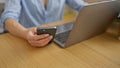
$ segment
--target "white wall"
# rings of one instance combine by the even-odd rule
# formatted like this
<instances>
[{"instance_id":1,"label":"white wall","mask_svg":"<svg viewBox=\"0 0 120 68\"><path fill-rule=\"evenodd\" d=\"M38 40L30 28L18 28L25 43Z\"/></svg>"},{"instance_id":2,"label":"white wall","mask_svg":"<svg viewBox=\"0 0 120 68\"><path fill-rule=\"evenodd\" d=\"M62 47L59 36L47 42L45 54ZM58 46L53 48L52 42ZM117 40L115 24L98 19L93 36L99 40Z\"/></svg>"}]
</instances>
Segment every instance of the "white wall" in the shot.
<instances>
[{"instance_id":1,"label":"white wall","mask_svg":"<svg viewBox=\"0 0 120 68\"><path fill-rule=\"evenodd\" d=\"M4 4L6 0L0 0L0 14L1 16L1 12L4 6Z\"/></svg>"},{"instance_id":2,"label":"white wall","mask_svg":"<svg viewBox=\"0 0 120 68\"><path fill-rule=\"evenodd\" d=\"M0 0L0 3L3 3L7 0Z\"/></svg>"},{"instance_id":3,"label":"white wall","mask_svg":"<svg viewBox=\"0 0 120 68\"><path fill-rule=\"evenodd\" d=\"M0 0L0 15L1 17L1 12L3 8L4 4L6 0ZM3 31L3 25L0 24L0 33L4 32Z\"/></svg>"}]
</instances>

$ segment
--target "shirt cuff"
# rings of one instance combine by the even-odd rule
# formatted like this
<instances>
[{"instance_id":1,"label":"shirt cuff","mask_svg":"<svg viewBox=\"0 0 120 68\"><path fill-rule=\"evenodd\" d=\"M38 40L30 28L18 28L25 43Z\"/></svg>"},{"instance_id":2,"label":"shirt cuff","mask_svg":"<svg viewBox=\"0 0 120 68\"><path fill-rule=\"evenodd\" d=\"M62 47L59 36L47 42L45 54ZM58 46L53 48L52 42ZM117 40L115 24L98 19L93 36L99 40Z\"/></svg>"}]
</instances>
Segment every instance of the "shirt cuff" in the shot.
<instances>
[{"instance_id":1,"label":"shirt cuff","mask_svg":"<svg viewBox=\"0 0 120 68\"><path fill-rule=\"evenodd\" d=\"M4 32L7 32L7 29L5 29L5 21L7 18L11 18L16 20L17 21L18 21L17 17L12 14L13 15L9 14L6 14L8 15L5 15L2 17L0 23L1 21L1 24L3 27Z\"/></svg>"}]
</instances>

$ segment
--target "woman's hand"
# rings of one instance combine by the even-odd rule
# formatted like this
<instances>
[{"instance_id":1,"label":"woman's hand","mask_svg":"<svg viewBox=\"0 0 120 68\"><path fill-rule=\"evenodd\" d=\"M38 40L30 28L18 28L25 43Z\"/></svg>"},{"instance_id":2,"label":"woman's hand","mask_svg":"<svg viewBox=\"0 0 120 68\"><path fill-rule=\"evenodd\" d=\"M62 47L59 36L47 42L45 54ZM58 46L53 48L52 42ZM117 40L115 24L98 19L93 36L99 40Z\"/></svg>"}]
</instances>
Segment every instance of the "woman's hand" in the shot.
<instances>
[{"instance_id":1,"label":"woman's hand","mask_svg":"<svg viewBox=\"0 0 120 68\"><path fill-rule=\"evenodd\" d=\"M37 27L32 27L28 29L27 28L26 39L31 45L31 46L36 47L42 47L48 44L49 42L53 37L48 34L37 35Z\"/></svg>"}]
</instances>

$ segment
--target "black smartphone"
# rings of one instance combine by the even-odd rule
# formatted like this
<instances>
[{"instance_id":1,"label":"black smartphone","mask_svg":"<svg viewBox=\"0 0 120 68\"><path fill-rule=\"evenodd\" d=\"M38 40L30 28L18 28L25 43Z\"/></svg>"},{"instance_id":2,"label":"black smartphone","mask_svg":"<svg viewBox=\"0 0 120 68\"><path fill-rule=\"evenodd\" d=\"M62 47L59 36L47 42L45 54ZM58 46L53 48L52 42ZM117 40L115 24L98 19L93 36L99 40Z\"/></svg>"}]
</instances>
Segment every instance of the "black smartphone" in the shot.
<instances>
[{"instance_id":1,"label":"black smartphone","mask_svg":"<svg viewBox=\"0 0 120 68\"><path fill-rule=\"evenodd\" d=\"M54 37L55 37L56 31L57 30L55 26L51 26L47 27L37 27L37 35L46 34L52 35L53 37L53 39L49 42L53 41Z\"/></svg>"}]
</instances>

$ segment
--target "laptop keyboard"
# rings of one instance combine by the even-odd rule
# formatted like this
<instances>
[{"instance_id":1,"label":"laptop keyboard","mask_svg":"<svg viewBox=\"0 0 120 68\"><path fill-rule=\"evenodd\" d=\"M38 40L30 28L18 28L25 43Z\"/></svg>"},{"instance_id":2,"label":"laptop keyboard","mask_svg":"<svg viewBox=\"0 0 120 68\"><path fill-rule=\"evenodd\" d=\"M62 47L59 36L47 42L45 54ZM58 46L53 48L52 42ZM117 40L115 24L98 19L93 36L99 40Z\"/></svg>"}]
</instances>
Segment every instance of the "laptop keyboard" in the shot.
<instances>
[{"instance_id":1,"label":"laptop keyboard","mask_svg":"<svg viewBox=\"0 0 120 68\"><path fill-rule=\"evenodd\" d=\"M71 30L63 32L62 33L56 34L55 39L59 41L60 43L65 44L65 42L66 42L68 37Z\"/></svg>"}]
</instances>

